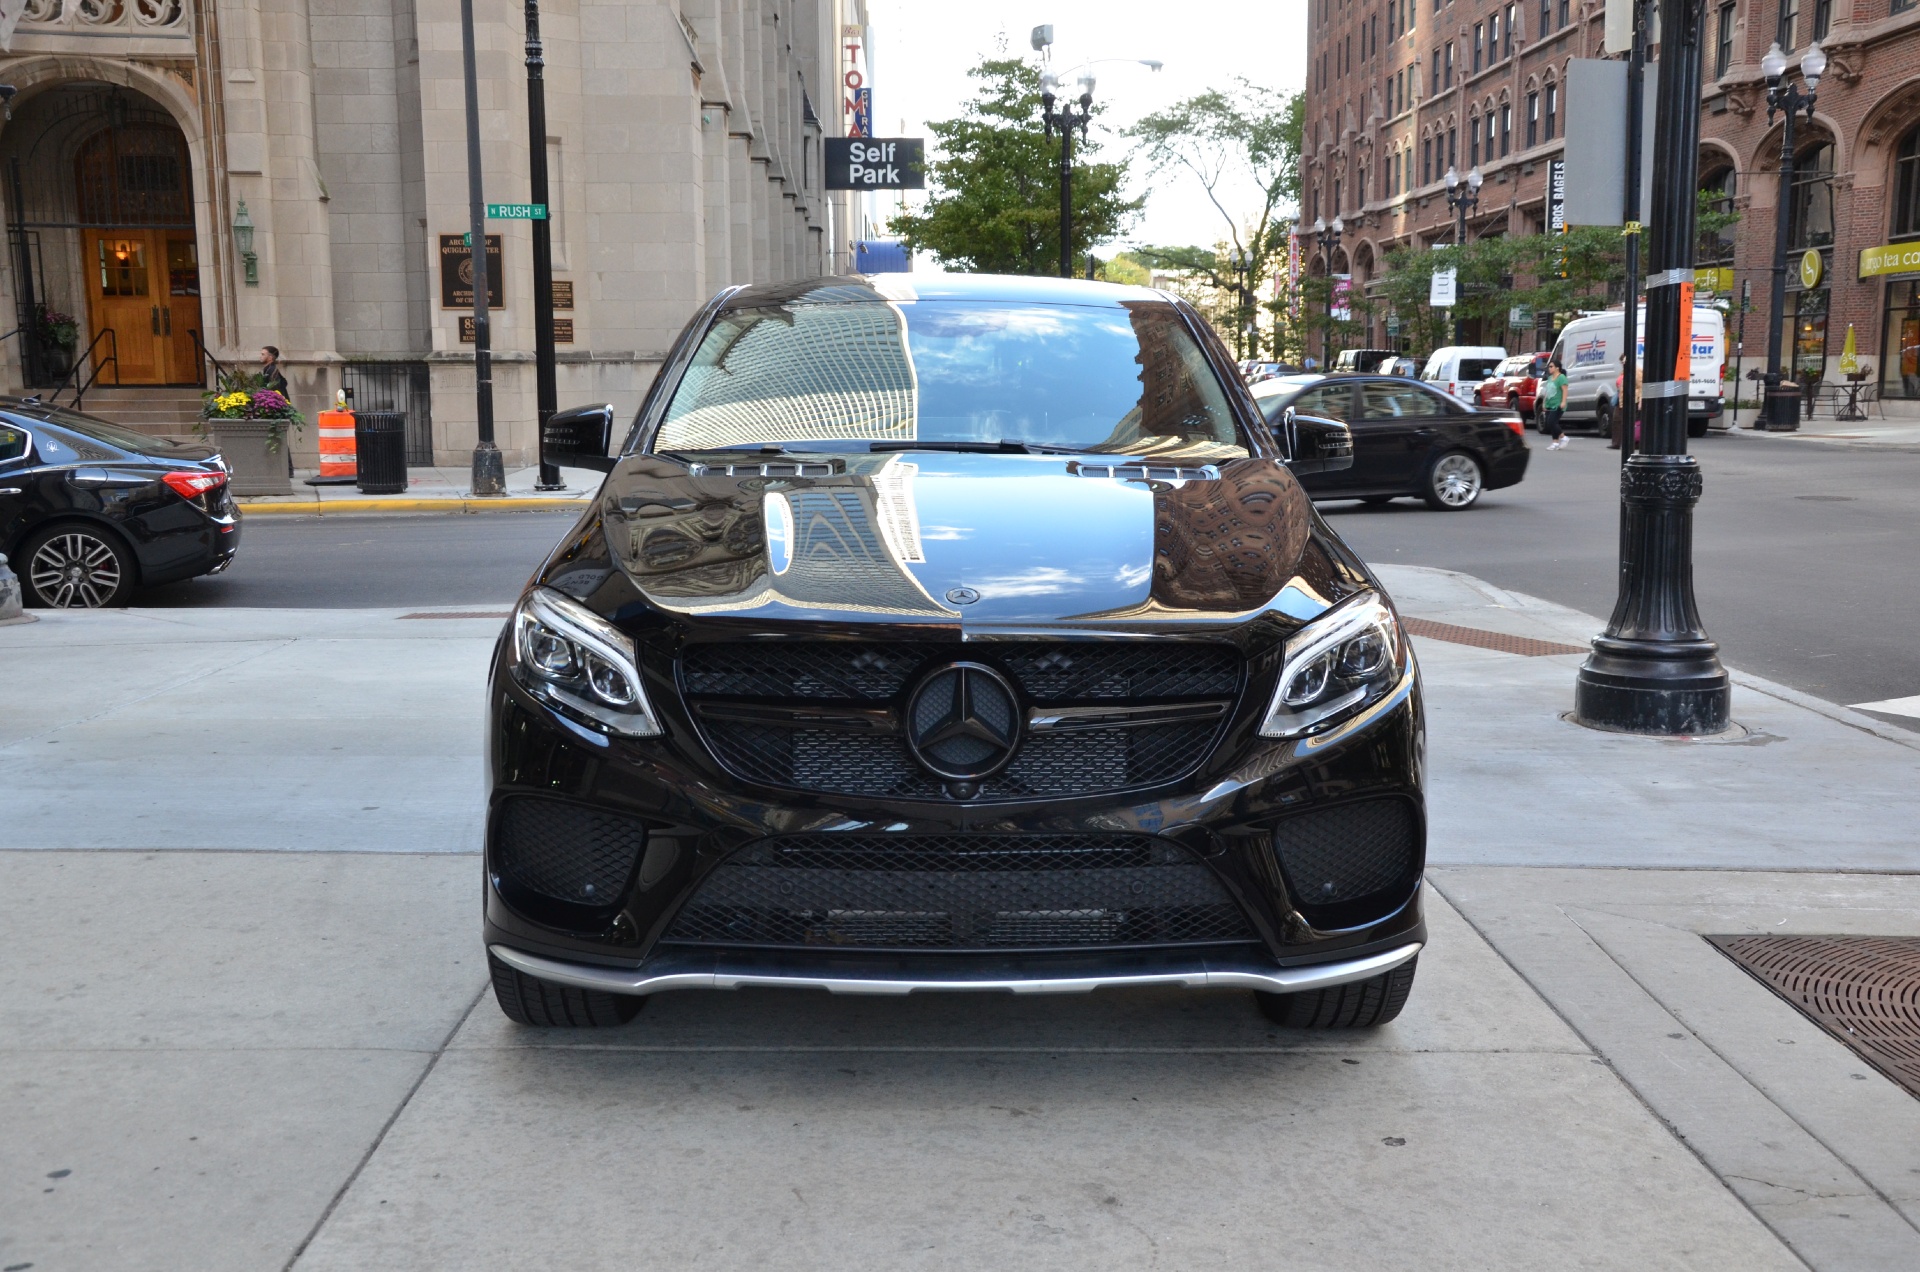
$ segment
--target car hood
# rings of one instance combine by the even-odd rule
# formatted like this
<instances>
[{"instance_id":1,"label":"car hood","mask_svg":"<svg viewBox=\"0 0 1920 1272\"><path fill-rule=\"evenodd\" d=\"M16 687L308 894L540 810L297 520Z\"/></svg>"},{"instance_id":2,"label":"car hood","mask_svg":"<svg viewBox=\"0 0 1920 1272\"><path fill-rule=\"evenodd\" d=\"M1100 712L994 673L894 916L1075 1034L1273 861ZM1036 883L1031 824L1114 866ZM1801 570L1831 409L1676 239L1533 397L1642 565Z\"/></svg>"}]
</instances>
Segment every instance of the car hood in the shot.
<instances>
[{"instance_id":1,"label":"car hood","mask_svg":"<svg viewBox=\"0 0 1920 1272\"><path fill-rule=\"evenodd\" d=\"M1099 457L913 453L792 457L705 467L652 456L625 459L600 493L599 518L610 563L646 608L670 616L781 627L790 623L1018 629L1081 627L1095 629L1238 624L1261 612L1304 622L1367 581L1355 562L1330 549L1306 495L1281 463L1259 458L1177 468ZM613 569L596 569L583 539L557 553L543 579L626 617L628 588L602 590Z\"/></svg>"}]
</instances>

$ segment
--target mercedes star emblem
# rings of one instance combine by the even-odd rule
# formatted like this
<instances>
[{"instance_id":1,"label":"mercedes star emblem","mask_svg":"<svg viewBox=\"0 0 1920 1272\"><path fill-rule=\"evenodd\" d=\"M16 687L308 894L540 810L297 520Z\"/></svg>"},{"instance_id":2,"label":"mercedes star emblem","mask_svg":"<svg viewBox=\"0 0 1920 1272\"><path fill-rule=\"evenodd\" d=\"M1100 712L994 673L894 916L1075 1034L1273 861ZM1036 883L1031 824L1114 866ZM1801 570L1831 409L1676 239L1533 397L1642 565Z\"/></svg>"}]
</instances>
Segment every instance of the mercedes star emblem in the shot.
<instances>
[{"instance_id":1,"label":"mercedes star emblem","mask_svg":"<svg viewBox=\"0 0 1920 1272\"><path fill-rule=\"evenodd\" d=\"M977 602L980 598L980 593L969 587L958 587L948 590L945 594L945 598L952 603L962 605L968 605Z\"/></svg>"},{"instance_id":2,"label":"mercedes star emblem","mask_svg":"<svg viewBox=\"0 0 1920 1272\"><path fill-rule=\"evenodd\" d=\"M914 756L930 773L953 782L973 783L999 771L1012 757L1019 741L1018 701L1011 683L991 666L959 661L933 670L915 689L907 705L907 741Z\"/></svg>"}]
</instances>

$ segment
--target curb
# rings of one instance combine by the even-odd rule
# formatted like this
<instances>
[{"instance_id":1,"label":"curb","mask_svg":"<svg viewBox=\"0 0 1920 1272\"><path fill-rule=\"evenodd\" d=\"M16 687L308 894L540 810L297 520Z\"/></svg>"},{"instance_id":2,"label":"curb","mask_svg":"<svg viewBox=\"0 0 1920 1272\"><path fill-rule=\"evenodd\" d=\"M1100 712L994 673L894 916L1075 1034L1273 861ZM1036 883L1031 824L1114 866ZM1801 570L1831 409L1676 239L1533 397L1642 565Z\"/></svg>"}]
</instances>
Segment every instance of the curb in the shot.
<instances>
[{"instance_id":1,"label":"curb","mask_svg":"<svg viewBox=\"0 0 1920 1272\"><path fill-rule=\"evenodd\" d=\"M590 505L592 498L561 499L530 497L383 498L339 499L285 502L240 498L235 501L246 515L297 515L314 516L383 513L476 513L522 511L547 511L576 512Z\"/></svg>"}]
</instances>

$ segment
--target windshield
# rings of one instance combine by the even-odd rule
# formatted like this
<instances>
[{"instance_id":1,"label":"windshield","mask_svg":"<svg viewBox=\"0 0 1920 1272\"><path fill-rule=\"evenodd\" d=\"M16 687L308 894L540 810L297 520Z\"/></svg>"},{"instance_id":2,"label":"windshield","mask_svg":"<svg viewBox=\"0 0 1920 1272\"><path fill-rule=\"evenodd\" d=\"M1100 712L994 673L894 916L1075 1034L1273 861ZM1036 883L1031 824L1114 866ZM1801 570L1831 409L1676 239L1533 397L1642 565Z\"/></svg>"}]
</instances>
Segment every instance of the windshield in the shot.
<instances>
[{"instance_id":1,"label":"windshield","mask_svg":"<svg viewBox=\"0 0 1920 1272\"><path fill-rule=\"evenodd\" d=\"M1015 444L1039 449L1216 459L1246 456L1223 386L1171 303L1154 301L1088 306L913 301L901 303L798 304L728 311L705 336L672 399L653 446L658 451L803 444L833 449L899 448L921 442L949 446Z\"/></svg>"}]
</instances>

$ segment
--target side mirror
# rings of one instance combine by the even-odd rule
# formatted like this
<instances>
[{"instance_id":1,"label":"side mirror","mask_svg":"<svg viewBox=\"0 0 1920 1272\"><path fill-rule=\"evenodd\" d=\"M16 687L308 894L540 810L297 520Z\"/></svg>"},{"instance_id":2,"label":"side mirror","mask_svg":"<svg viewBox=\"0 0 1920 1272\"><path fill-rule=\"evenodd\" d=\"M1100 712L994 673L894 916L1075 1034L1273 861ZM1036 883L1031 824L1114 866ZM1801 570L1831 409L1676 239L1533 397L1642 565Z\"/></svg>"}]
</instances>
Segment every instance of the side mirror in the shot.
<instances>
[{"instance_id":1,"label":"side mirror","mask_svg":"<svg viewBox=\"0 0 1920 1272\"><path fill-rule=\"evenodd\" d=\"M608 404L574 408L554 413L541 431L540 448L542 462L561 467L583 468L610 473L618 461L608 455L613 428L614 408Z\"/></svg>"},{"instance_id":2,"label":"side mirror","mask_svg":"<svg viewBox=\"0 0 1920 1272\"><path fill-rule=\"evenodd\" d=\"M1281 430L1289 469L1297 475L1348 470L1353 464L1353 444L1351 431L1345 423L1320 417L1300 414L1290 406L1283 415Z\"/></svg>"}]
</instances>

